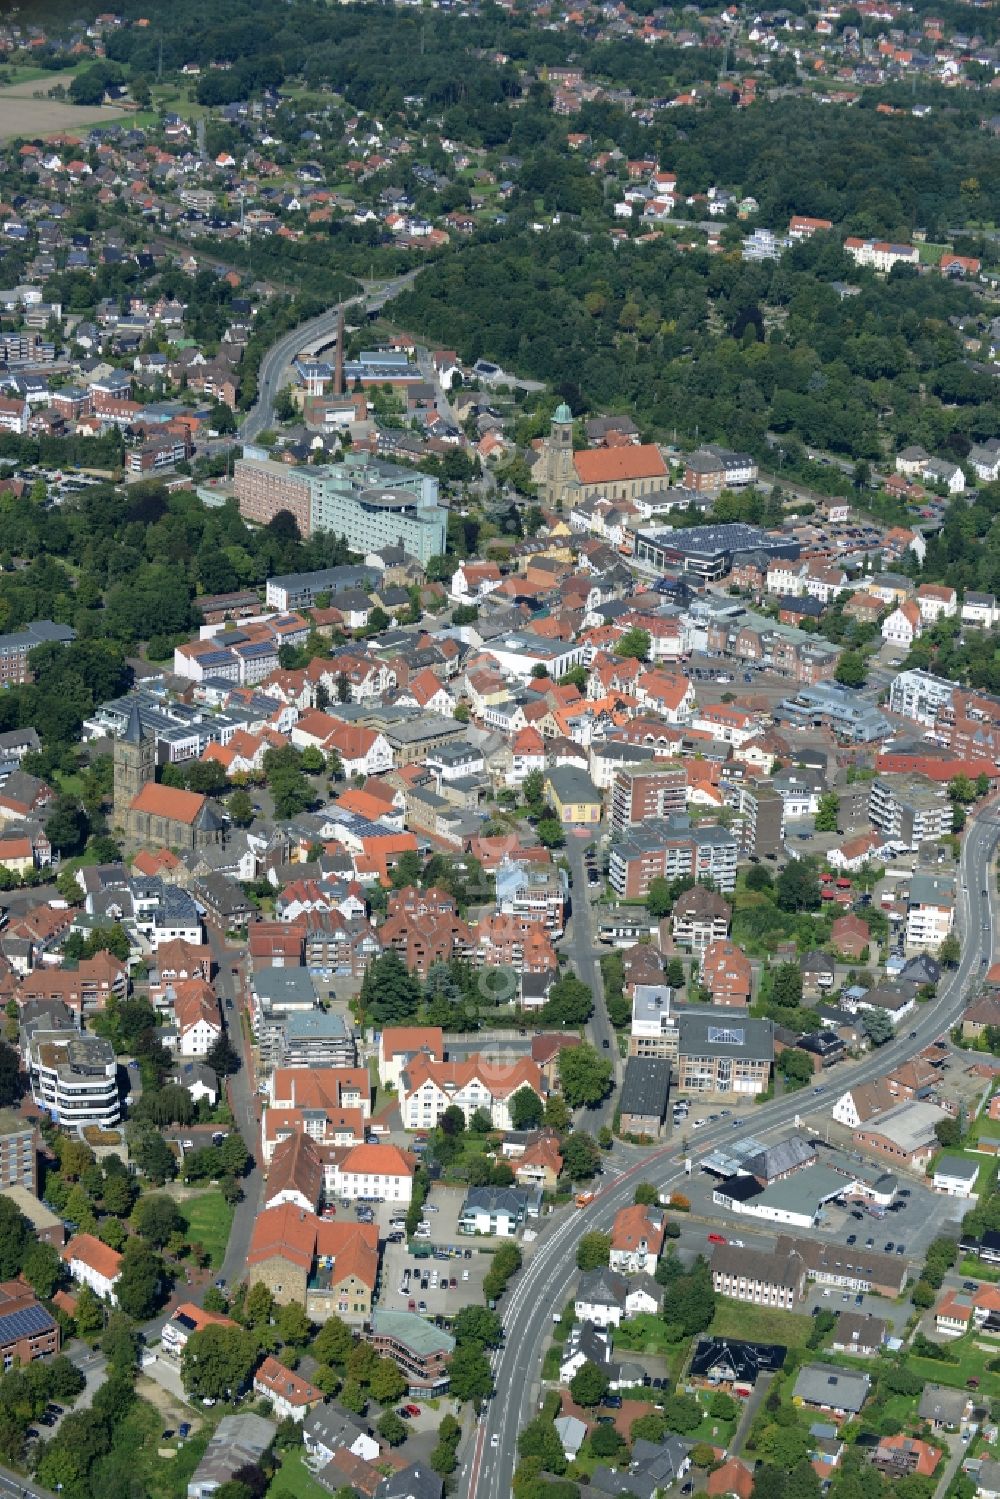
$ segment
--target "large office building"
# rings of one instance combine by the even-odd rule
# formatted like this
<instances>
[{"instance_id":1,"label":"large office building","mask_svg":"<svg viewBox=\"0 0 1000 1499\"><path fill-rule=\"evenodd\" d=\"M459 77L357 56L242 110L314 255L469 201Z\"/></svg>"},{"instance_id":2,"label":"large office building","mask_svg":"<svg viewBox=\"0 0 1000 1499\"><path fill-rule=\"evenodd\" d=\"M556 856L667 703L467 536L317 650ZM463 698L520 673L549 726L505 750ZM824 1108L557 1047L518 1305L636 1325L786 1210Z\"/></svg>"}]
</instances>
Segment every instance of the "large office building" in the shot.
<instances>
[{"instance_id":1,"label":"large office building","mask_svg":"<svg viewBox=\"0 0 1000 1499\"><path fill-rule=\"evenodd\" d=\"M678 1092L695 1094L703 1098L751 1098L767 1090L774 1053L773 1025L770 1020L728 1015L718 1009L702 1010L687 1009L678 1015L678 1050L676 1086Z\"/></svg>"},{"instance_id":2,"label":"large office building","mask_svg":"<svg viewBox=\"0 0 1000 1499\"><path fill-rule=\"evenodd\" d=\"M103 1128L113 1126L121 1120L121 1107L115 1055L110 1042L100 1037L73 1032L36 1030L23 1042L23 1056L30 1080L33 1100L56 1123L71 1127L93 1124Z\"/></svg>"},{"instance_id":3,"label":"large office building","mask_svg":"<svg viewBox=\"0 0 1000 1499\"><path fill-rule=\"evenodd\" d=\"M247 445L235 469L235 492L243 518L265 526L282 510L291 513L303 538L321 530L341 536L353 550L366 554L394 545L424 564L433 556L445 553L448 511L438 503L438 480L413 470L390 465L362 453L347 454L344 463L318 466L294 466L276 462L262 449Z\"/></svg>"},{"instance_id":4,"label":"large office building","mask_svg":"<svg viewBox=\"0 0 1000 1499\"><path fill-rule=\"evenodd\" d=\"M786 698L777 703L772 711L775 724L798 728L826 728L839 738L854 743L869 743L888 738L892 732L892 724L877 707L854 692L831 682L820 682L803 687L795 696Z\"/></svg>"}]
</instances>

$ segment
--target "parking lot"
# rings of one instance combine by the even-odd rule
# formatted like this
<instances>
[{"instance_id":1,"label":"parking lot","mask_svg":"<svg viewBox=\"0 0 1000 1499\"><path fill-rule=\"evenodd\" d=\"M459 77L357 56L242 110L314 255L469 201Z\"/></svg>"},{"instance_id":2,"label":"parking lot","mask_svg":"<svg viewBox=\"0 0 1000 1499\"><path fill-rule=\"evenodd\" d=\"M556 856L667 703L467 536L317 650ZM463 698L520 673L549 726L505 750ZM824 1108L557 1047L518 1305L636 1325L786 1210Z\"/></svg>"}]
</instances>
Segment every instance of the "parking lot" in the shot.
<instances>
[{"instance_id":1,"label":"parking lot","mask_svg":"<svg viewBox=\"0 0 1000 1499\"><path fill-rule=\"evenodd\" d=\"M464 1197L462 1189L434 1186L424 1209L425 1221L431 1225L430 1238L413 1241L421 1251L431 1251L426 1258L418 1258L410 1252L407 1243L384 1244L380 1305L389 1310L413 1309L430 1317L444 1316L452 1317L465 1305L483 1305L482 1284L491 1263L491 1255L480 1253L480 1245L489 1244L491 1249L507 1241L500 1239L486 1241L457 1233L457 1221ZM382 1203L376 1210L380 1231L388 1231L388 1221L400 1211ZM407 1292L401 1289L407 1269L410 1273Z\"/></svg>"}]
</instances>

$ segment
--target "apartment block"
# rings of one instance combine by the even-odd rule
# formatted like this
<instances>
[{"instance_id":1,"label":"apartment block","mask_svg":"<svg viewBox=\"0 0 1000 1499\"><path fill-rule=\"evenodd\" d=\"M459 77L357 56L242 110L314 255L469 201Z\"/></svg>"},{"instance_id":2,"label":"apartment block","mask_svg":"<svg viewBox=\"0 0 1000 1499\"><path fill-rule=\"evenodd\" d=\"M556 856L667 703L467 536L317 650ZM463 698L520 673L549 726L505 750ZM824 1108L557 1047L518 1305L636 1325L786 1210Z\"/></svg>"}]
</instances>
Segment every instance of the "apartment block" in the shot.
<instances>
[{"instance_id":1,"label":"apartment block","mask_svg":"<svg viewBox=\"0 0 1000 1499\"><path fill-rule=\"evenodd\" d=\"M868 813L872 825L888 839L915 851L923 841L938 839L951 832L953 821L953 808L946 786L919 775L906 776L882 775L870 783Z\"/></svg>"},{"instance_id":2,"label":"apartment block","mask_svg":"<svg viewBox=\"0 0 1000 1499\"><path fill-rule=\"evenodd\" d=\"M4 1109L0 1111L0 1189L21 1186L36 1196L38 1191L37 1146L35 1126L10 1110Z\"/></svg>"},{"instance_id":3,"label":"apartment block","mask_svg":"<svg viewBox=\"0 0 1000 1499\"><path fill-rule=\"evenodd\" d=\"M805 1294L806 1268L799 1255L793 1251L778 1255L765 1251L748 1249L732 1244L717 1245L712 1257L711 1268L715 1292L731 1299L751 1304L792 1310Z\"/></svg>"},{"instance_id":4,"label":"apartment block","mask_svg":"<svg viewBox=\"0 0 1000 1499\"><path fill-rule=\"evenodd\" d=\"M686 804L687 776L683 765L654 764L627 767L619 770L614 779L611 798L610 816L613 835L619 836L628 829L641 826L652 819L662 819L684 813Z\"/></svg>"},{"instance_id":5,"label":"apartment block","mask_svg":"<svg viewBox=\"0 0 1000 1499\"><path fill-rule=\"evenodd\" d=\"M911 881L909 893L905 940L906 949L911 952L936 950L953 929L955 916L955 887L953 879L917 874Z\"/></svg>"},{"instance_id":6,"label":"apartment block","mask_svg":"<svg viewBox=\"0 0 1000 1499\"><path fill-rule=\"evenodd\" d=\"M671 1012L672 990L666 985L637 983L634 988L629 1053L630 1057L663 1058L676 1062L678 1054L678 1033L676 1021Z\"/></svg>"},{"instance_id":7,"label":"apartment block","mask_svg":"<svg viewBox=\"0 0 1000 1499\"><path fill-rule=\"evenodd\" d=\"M620 899L645 899L653 879L661 877L671 880L680 876L689 876L697 882L711 878L717 888L730 893L735 889L737 862L737 844L735 836L728 829L714 825L692 826L688 818L676 816L664 821L651 821L641 828L633 829L612 847L609 868L609 881Z\"/></svg>"},{"instance_id":8,"label":"apartment block","mask_svg":"<svg viewBox=\"0 0 1000 1499\"><path fill-rule=\"evenodd\" d=\"M739 820L734 827L741 855L756 858L776 858L781 851L784 827L785 803L774 787L767 783L738 784L728 783L725 788L728 803L736 809Z\"/></svg>"}]
</instances>

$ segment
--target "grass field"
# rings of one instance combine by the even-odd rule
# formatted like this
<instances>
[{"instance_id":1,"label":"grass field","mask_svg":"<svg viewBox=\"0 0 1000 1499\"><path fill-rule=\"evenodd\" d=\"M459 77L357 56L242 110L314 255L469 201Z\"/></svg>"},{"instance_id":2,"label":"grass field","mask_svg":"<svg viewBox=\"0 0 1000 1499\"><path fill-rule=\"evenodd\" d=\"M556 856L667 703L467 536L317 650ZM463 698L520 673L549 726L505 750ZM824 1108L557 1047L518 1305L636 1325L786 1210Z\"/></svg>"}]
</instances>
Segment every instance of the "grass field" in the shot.
<instances>
[{"instance_id":1,"label":"grass field","mask_svg":"<svg viewBox=\"0 0 1000 1499\"><path fill-rule=\"evenodd\" d=\"M288 1495L295 1499L329 1499L328 1492L319 1485L305 1466L301 1451L291 1450L281 1454L281 1463L267 1491L267 1496Z\"/></svg>"},{"instance_id":2,"label":"grass field","mask_svg":"<svg viewBox=\"0 0 1000 1499\"><path fill-rule=\"evenodd\" d=\"M717 1298L715 1315L710 1329L711 1335L782 1344L788 1347L805 1347L812 1326L812 1318L803 1314L787 1312L774 1308L758 1307Z\"/></svg>"},{"instance_id":3,"label":"grass field","mask_svg":"<svg viewBox=\"0 0 1000 1499\"><path fill-rule=\"evenodd\" d=\"M951 1387L964 1388L968 1379L975 1376L979 1381L978 1396L1000 1397L1000 1375L987 1372L986 1365L992 1355L975 1345L970 1336L949 1343L949 1350L957 1355L958 1362L951 1363L909 1355L907 1365L927 1383L936 1383Z\"/></svg>"},{"instance_id":4,"label":"grass field","mask_svg":"<svg viewBox=\"0 0 1000 1499\"><path fill-rule=\"evenodd\" d=\"M191 1198L182 1205L182 1211L189 1224L189 1238L191 1243L200 1243L209 1255L212 1268L218 1269L223 1261L233 1218L233 1211L226 1203L219 1190L213 1189Z\"/></svg>"}]
</instances>

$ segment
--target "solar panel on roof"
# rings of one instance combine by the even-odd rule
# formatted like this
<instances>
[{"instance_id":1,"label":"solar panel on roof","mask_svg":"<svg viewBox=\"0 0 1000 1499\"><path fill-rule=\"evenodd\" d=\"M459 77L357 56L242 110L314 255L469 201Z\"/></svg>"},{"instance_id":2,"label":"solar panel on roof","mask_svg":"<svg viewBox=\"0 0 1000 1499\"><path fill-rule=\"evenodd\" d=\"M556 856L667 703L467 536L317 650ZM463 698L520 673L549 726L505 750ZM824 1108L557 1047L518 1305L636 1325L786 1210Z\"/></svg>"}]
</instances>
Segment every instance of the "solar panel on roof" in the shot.
<instances>
[{"instance_id":1,"label":"solar panel on roof","mask_svg":"<svg viewBox=\"0 0 1000 1499\"><path fill-rule=\"evenodd\" d=\"M41 1334L48 1331L54 1327L53 1319L43 1307L37 1304L5 1315L0 1311L0 1344L9 1344L22 1338Z\"/></svg>"}]
</instances>

